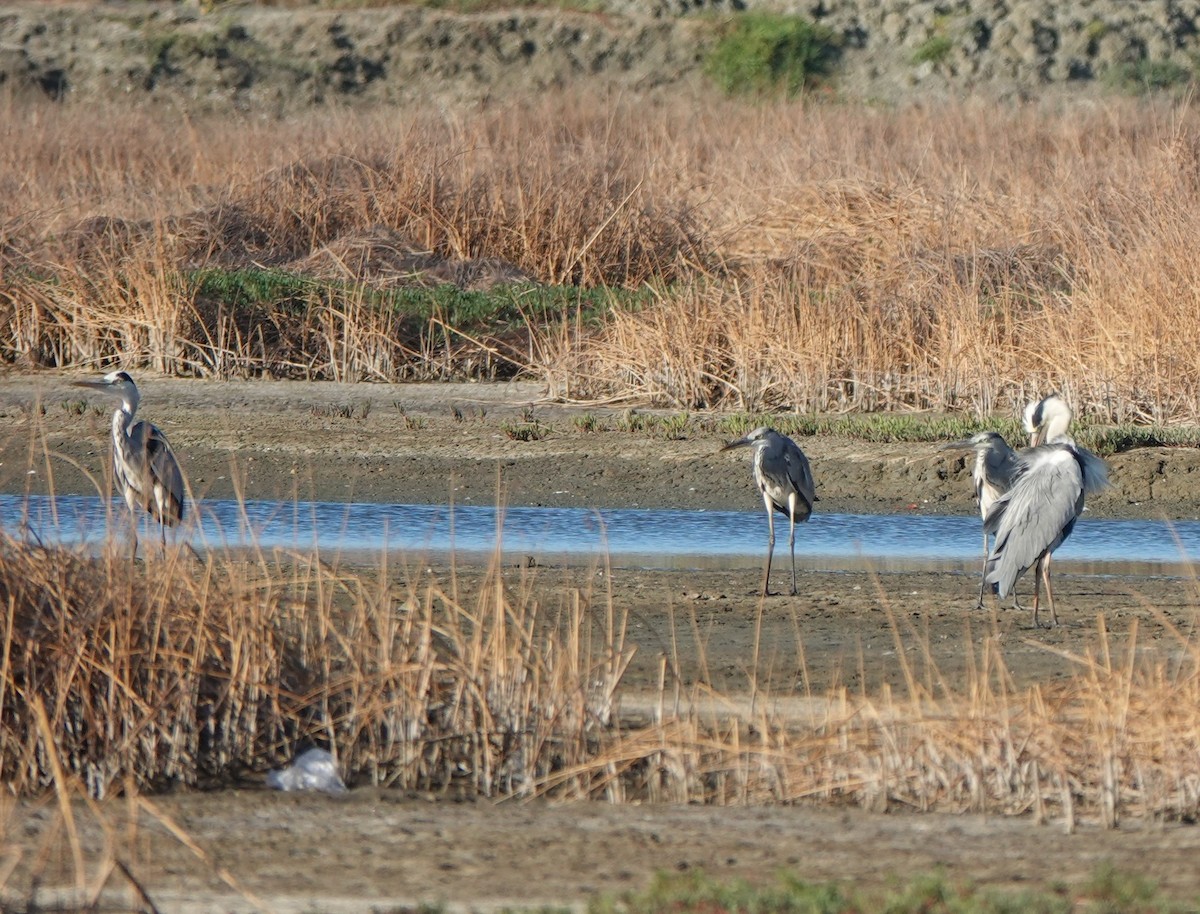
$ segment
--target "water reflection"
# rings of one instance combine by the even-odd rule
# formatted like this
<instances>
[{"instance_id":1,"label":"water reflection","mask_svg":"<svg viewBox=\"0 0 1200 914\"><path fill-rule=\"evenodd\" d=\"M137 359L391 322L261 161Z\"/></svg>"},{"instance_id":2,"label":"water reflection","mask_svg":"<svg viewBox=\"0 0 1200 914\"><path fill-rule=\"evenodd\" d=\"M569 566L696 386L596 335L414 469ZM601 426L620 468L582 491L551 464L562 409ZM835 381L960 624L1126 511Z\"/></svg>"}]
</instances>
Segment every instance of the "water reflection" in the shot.
<instances>
[{"instance_id":1,"label":"water reflection","mask_svg":"<svg viewBox=\"0 0 1200 914\"><path fill-rule=\"evenodd\" d=\"M762 512L542 508L377 504L206 500L193 511L193 522L181 533L198 549L319 549L324 553L372 555L385 551L425 555L489 553L496 548L498 524L502 551L543 561L591 560L605 554L617 565L645 567L709 567L756 566L765 552L766 524ZM861 568L972 570L978 568L981 530L976 516L817 514L797 532L797 559L806 567L832 570ZM1200 523L1083 518L1055 557L1056 567L1072 566L1097 573L1184 573L1200 556ZM68 544L99 543L110 529L127 530L128 518L123 505L83 496L40 497L0 496L0 524L12 534L25 525L41 540ZM776 550L786 556L786 525ZM159 535L143 524L142 535Z\"/></svg>"}]
</instances>

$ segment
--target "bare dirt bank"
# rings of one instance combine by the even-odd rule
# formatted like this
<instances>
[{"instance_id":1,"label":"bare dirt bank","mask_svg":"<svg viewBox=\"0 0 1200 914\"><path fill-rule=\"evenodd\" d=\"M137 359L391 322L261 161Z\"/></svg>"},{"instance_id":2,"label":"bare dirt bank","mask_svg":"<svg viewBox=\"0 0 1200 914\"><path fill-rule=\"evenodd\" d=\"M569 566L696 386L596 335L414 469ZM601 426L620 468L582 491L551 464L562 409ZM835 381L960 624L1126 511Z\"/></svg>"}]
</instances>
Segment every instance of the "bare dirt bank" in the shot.
<instances>
[{"instance_id":1,"label":"bare dirt bank","mask_svg":"<svg viewBox=\"0 0 1200 914\"><path fill-rule=\"evenodd\" d=\"M660 428L629 430L628 407L570 406L545 402L538 384L350 384L273 381L200 381L143 377L143 414L169 435L195 496L359 501L609 507L755 510L759 505L744 454L716 454L725 440L712 417L693 417L682 437L672 438ZM93 493L96 486L83 471L102 478L107 462L110 403L71 387L69 374L12 374L0 377L0 492ZM968 461L960 455L941 453L934 444L879 444L832 438L812 438L799 441L813 463L822 511L973 513ZM1088 503L1095 516L1173 518L1200 517L1200 449L1144 448L1109 458L1112 490ZM514 429L537 427L537 440L513 440ZM583 418L594 417L599 429L586 432Z\"/></svg>"}]
</instances>

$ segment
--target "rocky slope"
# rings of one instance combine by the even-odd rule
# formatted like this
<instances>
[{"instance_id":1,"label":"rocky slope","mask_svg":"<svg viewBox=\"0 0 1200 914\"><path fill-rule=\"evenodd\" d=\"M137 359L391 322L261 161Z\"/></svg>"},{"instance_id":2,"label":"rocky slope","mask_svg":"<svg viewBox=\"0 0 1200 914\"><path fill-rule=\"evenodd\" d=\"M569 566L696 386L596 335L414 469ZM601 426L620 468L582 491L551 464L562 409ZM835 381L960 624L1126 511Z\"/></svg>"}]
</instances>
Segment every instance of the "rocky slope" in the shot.
<instances>
[{"instance_id":1,"label":"rocky slope","mask_svg":"<svg viewBox=\"0 0 1200 914\"><path fill-rule=\"evenodd\" d=\"M512 12L460 14L408 4L353 10L220 2L208 13L191 3L15 3L0 7L0 87L23 97L59 99L144 98L184 105L193 110L238 108L267 114L282 113L333 100L343 103L476 100L578 85L626 91L670 87L704 91L703 61L724 20L752 5L805 16L829 28L839 50L830 88L842 96L884 100L979 90L1005 95L1024 95L1055 87L1128 91L1146 84L1182 85L1189 79L1200 47L1200 0L1090 0L1069 4L994 0L776 1L755 4L750 0L610 0L603 12L523 7Z\"/></svg>"}]
</instances>

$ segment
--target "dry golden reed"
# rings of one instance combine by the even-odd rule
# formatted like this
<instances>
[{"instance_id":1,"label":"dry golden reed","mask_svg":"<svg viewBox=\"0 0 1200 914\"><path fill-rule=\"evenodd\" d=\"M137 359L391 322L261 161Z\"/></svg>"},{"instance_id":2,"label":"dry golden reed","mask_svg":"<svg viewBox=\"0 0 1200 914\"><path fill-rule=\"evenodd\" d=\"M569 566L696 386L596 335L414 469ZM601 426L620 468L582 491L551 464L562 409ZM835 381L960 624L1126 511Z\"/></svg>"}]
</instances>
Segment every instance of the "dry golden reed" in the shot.
<instances>
[{"instance_id":1,"label":"dry golden reed","mask_svg":"<svg viewBox=\"0 0 1200 914\"><path fill-rule=\"evenodd\" d=\"M595 732L611 721L613 692L626 662L623 620L590 614L577 593L569 606L545 607L529 592L514 596L498 578L488 580L472 602L460 601L435 580L391 583L384 567L375 581L331 567L317 556L195 558L188 550L142 544L148 559L133 563L127 549L112 543L97 554L0 538L0 605L6 607L0 680L0 776L18 792L33 792L58 781L52 759L96 797L128 783L147 790L178 784L226 783L246 769L259 771L290 758L297 745L317 743L334 747L343 765L370 782L418 787L461 787L487 794L530 794L555 765L579 765L595 747ZM37 727L36 708L46 708L49 727Z\"/></svg>"},{"instance_id":2,"label":"dry golden reed","mask_svg":"<svg viewBox=\"0 0 1200 914\"><path fill-rule=\"evenodd\" d=\"M466 367L473 352L546 381L560 397L637 397L686 408L948 409L988 413L1054 387L1066 392L1080 412L1118 421L1198 420L1200 276L1191 248L1200 222L1200 127L1193 104L1112 99L1003 106L969 102L891 108L785 102L603 98L550 94L540 99L449 111L316 112L278 123L239 118L184 120L168 112L7 107L0 125L0 278L1 359L55 367L103 362L206 375L272 373L315 378L442 377L447 359ZM404 267L442 263L430 276L459 280L482 261L541 283L655 287L654 304L612 311L587 327L532 327L529 346L504 346L431 323L422 330L406 328L367 291L403 283ZM247 308L198 292L190 271L203 267L278 269L321 279L300 306ZM335 294L320 291L337 275L350 283Z\"/></svg>"}]
</instances>

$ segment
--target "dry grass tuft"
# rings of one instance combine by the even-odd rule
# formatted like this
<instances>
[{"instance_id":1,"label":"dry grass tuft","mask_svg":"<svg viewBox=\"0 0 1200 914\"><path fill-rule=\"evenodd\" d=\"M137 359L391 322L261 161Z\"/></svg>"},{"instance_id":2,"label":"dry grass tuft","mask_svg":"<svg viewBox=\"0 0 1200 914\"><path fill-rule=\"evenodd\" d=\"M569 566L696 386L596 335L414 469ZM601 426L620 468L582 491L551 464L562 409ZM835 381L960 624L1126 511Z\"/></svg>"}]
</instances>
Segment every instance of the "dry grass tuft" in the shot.
<instances>
[{"instance_id":1,"label":"dry grass tuft","mask_svg":"<svg viewBox=\"0 0 1200 914\"><path fill-rule=\"evenodd\" d=\"M54 781L53 757L94 796L105 796L125 781L147 790L174 784L223 783L288 759L297 745L316 743L335 747L344 767L375 783L462 789L487 794L529 794L555 766L580 764L595 747L596 732L611 722L613 693L627 659L623 620L609 614L598 632L581 594L550 614L523 583L515 595L495 576L470 604L431 581L404 587L342 573L313 557L245 563L216 557L200 564L173 550L135 565L112 549L94 557L67 549L34 547L6 538L0 541L0 602L7 607L0 689L0 752L5 780L20 792L35 792ZM39 730L32 710L46 707L50 726Z\"/></svg>"}]
</instances>

